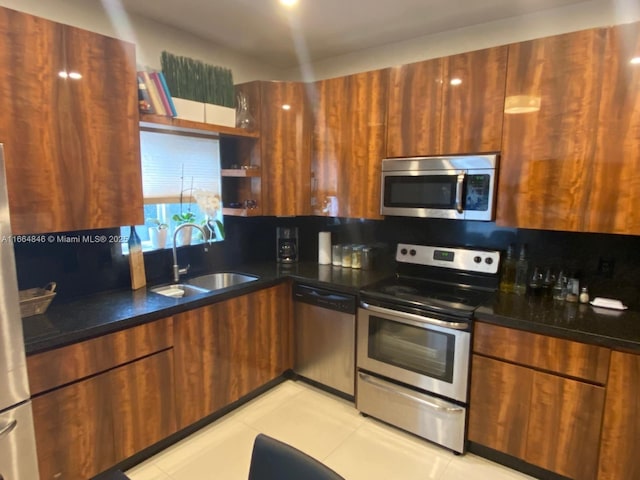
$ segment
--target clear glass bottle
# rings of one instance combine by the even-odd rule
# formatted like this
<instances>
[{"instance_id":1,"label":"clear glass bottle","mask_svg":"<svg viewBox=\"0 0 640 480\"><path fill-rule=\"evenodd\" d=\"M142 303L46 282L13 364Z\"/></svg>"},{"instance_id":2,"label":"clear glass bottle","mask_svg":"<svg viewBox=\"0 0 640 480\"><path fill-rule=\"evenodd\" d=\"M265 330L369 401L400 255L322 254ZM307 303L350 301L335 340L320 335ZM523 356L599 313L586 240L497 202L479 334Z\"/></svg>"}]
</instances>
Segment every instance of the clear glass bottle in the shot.
<instances>
[{"instance_id":1,"label":"clear glass bottle","mask_svg":"<svg viewBox=\"0 0 640 480\"><path fill-rule=\"evenodd\" d=\"M527 258L527 247L525 243L521 247L519 257L516 263L516 268L514 288L514 293L520 295L524 295L527 290L528 278L527 276L529 265Z\"/></svg>"},{"instance_id":2,"label":"clear glass bottle","mask_svg":"<svg viewBox=\"0 0 640 480\"><path fill-rule=\"evenodd\" d=\"M516 273L515 244L510 244L507 250L506 257L501 266L501 272L499 289L503 292L510 293L514 291Z\"/></svg>"}]
</instances>

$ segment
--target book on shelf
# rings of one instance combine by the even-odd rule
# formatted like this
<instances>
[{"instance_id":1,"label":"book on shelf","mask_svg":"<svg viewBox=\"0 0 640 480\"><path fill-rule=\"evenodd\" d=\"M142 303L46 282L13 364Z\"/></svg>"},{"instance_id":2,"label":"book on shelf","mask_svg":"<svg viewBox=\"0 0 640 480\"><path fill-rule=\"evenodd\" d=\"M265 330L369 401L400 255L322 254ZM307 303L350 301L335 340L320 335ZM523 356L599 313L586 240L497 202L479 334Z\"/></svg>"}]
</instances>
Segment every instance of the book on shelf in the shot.
<instances>
[{"instance_id":1,"label":"book on shelf","mask_svg":"<svg viewBox=\"0 0 640 480\"><path fill-rule=\"evenodd\" d=\"M137 74L138 89L138 93L139 111L143 113L154 114L156 113L152 105L150 96L143 76L140 71Z\"/></svg>"},{"instance_id":2,"label":"book on shelf","mask_svg":"<svg viewBox=\"0 0 640 480\"><path fill-rule=\"evenodd\" d=\"M150 76L149 72L143 71L139 73L141 73L144 79L151 101L152 106L155 111L156 115L168 116L166 111L158 90L155 83Z\"/></svg>"},{"instance_id":3,"label":"book on shelf","mask_svg":"<svg viewBox=\"0 0 640 480\"><path fill-rule=\"evenodd\" d=\"M150 72L149 75L151 79L154 83L157 90L167 116L174 116L169 102L167 94L165 91L159 76L158 72Z\"/></svg>"},{"instance_id":4,"label":"book on shelf","mask_svg":"<svg viewBox=\"0 0 640 480\"><path fill-rule=\"evenodd\" d=\"M157 72L158 78L159 78L162 85L165 93L168 100L169 106L172 113L172 116L176 117L177 115L177 111L176 109L170 92L164 75L163 72L159 71L161 72Z\"/></svg>"}]
</instances>

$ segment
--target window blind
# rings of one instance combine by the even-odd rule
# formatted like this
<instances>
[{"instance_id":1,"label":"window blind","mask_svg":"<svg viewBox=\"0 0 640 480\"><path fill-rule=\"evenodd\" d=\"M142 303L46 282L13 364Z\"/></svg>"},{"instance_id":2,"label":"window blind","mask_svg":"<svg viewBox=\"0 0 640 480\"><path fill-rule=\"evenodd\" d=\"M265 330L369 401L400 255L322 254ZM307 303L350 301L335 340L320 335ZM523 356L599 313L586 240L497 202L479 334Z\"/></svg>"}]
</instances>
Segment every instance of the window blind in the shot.
<instances>
[{"instance_id":1,"label":"window blind","mask_svg":"<svg viewBox=\"0 0 640 480\"><path fill-rule=\"evenodd\" d=\"M221 196L220 165L220 157L219 140L212 138L205 138L171 134L152 131L141 131L141 149L144 204L179 203L181 191L183 195L183 203L193 202L193 192L199 189L209 191Z\"/></svg>"}]
</instances>

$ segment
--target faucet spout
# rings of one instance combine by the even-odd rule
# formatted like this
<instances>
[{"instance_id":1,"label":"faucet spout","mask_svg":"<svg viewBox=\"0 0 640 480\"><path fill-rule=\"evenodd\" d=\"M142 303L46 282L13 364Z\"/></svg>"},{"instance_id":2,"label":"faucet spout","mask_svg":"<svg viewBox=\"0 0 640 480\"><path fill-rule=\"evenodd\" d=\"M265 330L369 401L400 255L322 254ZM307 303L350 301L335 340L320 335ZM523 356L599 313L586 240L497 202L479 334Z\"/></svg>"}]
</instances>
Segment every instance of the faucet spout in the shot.
<instances>
[{"instance_id":1,"label":"faucet spout","mask_svg":"<svg viewBox=\"0 0 640 480\"><path fill-rule=\"evenodd\" d=\"M173 237L173 244L172 248L173 260L172 270L173 282L175 283L179 282L180 274L186 274L190 266L189 264L184 268L181 269L178 264L177 257L177 235L180 230L187 227L193 227L201 231L203 235L203 238L207 239L207 234L204 229L200 226L196 224L192 223L185 223L180 225L175 229Z\"/></svg>"}]
</instances>

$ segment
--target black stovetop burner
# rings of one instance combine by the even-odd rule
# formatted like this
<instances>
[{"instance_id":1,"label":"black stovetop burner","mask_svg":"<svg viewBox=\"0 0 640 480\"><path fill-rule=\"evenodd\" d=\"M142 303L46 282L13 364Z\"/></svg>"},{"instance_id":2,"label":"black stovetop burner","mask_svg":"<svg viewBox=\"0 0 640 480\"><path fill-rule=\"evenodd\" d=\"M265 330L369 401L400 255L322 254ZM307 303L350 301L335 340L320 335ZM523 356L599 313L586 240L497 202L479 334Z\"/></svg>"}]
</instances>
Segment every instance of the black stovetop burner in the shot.
<instances>
[{"instance_id":1,"label":"black stovetop burner","mask_svg":"<svg viewBox=\"0 0 640 480\"><path fill-rule=\"evenodd\" d=\"M398 274L364 288L360 293L362 300L367 303L412 312L434 312L456 316L470 318L477 307L486 302L496 290L498 281L497 268L499 261L499 253L465 249L420 246L399 244L396 257L398 262Z\"/></svg>"}]
</instances>

